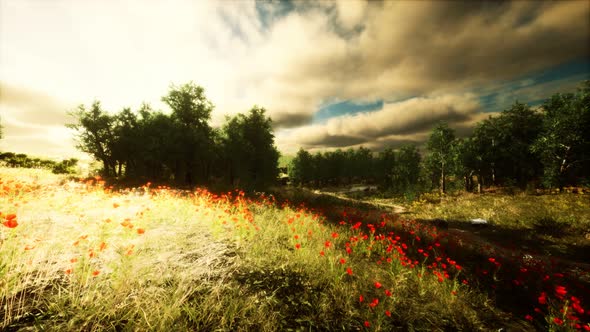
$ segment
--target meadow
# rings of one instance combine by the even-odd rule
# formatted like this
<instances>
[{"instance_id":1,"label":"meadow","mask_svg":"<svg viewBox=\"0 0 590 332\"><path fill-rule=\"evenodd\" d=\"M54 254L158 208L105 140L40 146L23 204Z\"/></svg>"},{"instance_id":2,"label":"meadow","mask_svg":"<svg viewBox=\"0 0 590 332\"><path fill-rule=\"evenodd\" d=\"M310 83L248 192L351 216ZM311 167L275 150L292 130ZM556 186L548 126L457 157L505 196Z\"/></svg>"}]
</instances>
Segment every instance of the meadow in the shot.
<instances>
[{"instance_id":1,"label":"meadow","mask_svg":"<svg viewBox=\"0 0 590 332\"><path fill-rule=\"evenodd\" d=\"M590 330L588 269L582 264L575 265L509 250L478 246L430 223L414 220L449 216L460 213L423 201L414 210L416 215L400 215L342 205L304 204L263 194L247 195L240 191L213 193L205 189L179 190L147 183L140 187L120 190L109 186L100 178L72 179L45 171L1 168L0 174L0 329L10 331L60 330L67 331L155 331L170 330L209 331L410 330L443 331L540 330L563 331ZM571 207L567 198L553 213L562 215ZM574 218L588 209L582 205Z\"/></svg>"}]
</instances>

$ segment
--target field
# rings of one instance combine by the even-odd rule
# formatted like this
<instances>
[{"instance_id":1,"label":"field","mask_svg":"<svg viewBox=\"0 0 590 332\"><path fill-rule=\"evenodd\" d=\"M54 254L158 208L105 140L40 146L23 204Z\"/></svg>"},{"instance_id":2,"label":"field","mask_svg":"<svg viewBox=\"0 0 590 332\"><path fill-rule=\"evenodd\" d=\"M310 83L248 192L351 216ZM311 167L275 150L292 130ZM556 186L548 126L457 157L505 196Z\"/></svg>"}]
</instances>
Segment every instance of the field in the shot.
<instances>
[{"instance_id":1,"label":"field","mask_svg":"<svg viewBox=\"0 0 590 332\"><path fill-rule=\"evenodd\" d=\"M107 186L101 179L73 180L36 170L0 169L0 329L10 331L58 330L69 331L146 331L187 330L200 331L355 330L496 331L502 328L509 330L590 330L588 267L564 250L567 261L529 254L480 243L439 228L427 220L459 216L460 212L438 202L419 201L410 214L393 214L318 201L307 205L262 194L250 197L239 191L216 194L204 190L184 191L150 185L119 191ZM549 218L536 229L528 221L521 224L532 232L550 229L543 236L551 237L554 223L569 223L564 232L587 227L588 205L572 210L581 200L569 198L558 204L549 203ZM497 225L521 225L494 215ZM497 209L505 211L510 201Z\"/></svg>"}]
</instances>

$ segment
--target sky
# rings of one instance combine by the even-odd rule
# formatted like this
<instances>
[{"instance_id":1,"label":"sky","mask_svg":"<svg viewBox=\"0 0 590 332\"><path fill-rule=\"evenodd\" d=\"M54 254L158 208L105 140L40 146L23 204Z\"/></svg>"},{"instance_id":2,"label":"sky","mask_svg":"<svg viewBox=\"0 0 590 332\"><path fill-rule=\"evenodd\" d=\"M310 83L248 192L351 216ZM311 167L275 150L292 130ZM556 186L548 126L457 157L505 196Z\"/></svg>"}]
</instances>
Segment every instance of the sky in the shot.
<instances>
[{"instance_id":1,"label":"sky","mask_svg":"<svg viewBox=\"0 0 590 332\"><path fill-rule=\"evenodd\" d=\"M161 100L172 84L178 85L192 81L205 89L206 96L215 106L210 124L220 127L225 116L246 112L255 105L264 107L273 121L276 145L283 154L295 154L301 147L312 152L362 146L378 151L386 147L395 148L407 143L422 144L438 121L446 121L460 136L469 134L476 123L509 107L517 100L536 107L555 92L574 92L582 80L590 79L590 1L369 1L254 1L74 0L0 0L0 123L5 137L0 141L0 150L54 158L86 157L76 150L73 132L63 125L75 121L67 114L81 104L89 105L95 100L101 101L104 109L114 113L127 106L137 111L144 101L154 108L170 112Z\"/></svg>"}]
</instances>

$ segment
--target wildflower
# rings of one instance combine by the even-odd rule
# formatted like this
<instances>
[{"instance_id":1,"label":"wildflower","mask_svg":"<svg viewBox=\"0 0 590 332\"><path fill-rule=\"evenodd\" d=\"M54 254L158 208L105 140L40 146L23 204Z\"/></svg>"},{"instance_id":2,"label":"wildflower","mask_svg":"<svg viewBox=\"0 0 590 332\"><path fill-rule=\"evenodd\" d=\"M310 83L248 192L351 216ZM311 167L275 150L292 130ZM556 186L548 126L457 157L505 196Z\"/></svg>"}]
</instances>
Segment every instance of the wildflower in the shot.
<instances>
[{"instance_id":1,"label":"wildflower","mask_svg":"<svg viewBox=\"0 0 590 332\"><path fill-rule=\"evenodd\" d=\"M100 271L98 270L94 270L92 273L93 276L95 277L99 275L100 273Z\"/></svg>"},{"instance_id":2,"label":"wildflower","mask_svg":"<svg viewBox=\"0 0 590 332\"><path fill-rule=\"evenodd\" d=\"M391 317L391 312L388 310L386 310L385 313L386 316Z\"/></svg>"},{"instance_id":3,"label":"wildflower","mask_svg":"<svg viewBox=\"0 0 590 332\"><path fill-rule=\"evenodd\" d=\"M525 319L529 321L533 321L533 317L531 315L527 314L525 317Z\"/></svg>"},{"instance_id":4,"label":"wildflower","mask_svg":"<svg viewBox=\"0 0 590 332\"><path fill-rule=\"evenodd\" d=\"M320 251L320 256L323 256L321 257L325 256L325 255L324 251Z\"/></svg>"},{"instance_id":5,"label":"wildflower","mask_svg":"<svg viewBox=\"0 0 590 332\"><path fill-rule=\"evenodd\" d=\"M72 273L73 271L71 268L64 271L64 273L68 275Z\"/></svg>"},{"instance_id":6,"label":"wildflower","mask_svg":"<svg viewBox=\"0 0 590 332\"><path fill-rule=\"evenodd\" d=\"M382 284L378 282L375 282L374 285L376 288L381 288L382 286Z\"/></svg>"},{"instance_id":7,"label":"wildflower","mask_svg":"<svg viewBox=\"0 0 590 332\"><path fill-rule=\"evenodd\" d=\"M542 292L540 296L539 295L538 300L539 304L544 304L542 305L546 304L546 293L544 292Z\"/></svg>"},{"instance_id":8,"label":"wildflower","mask_svg":"<svg viewBox=\"0 0 590 332\"><path fill-rule=\"evenodd\" d=\"M345 264L346 263L346 259L342 258L340 260L340 264Z\"/></svg>"},{"instance_id":9,"label":"wildflower","mask_svg":"<svg viewBox=\"0 0 590 332\"><path fill-rule=\"evenodd\" d=\"M295 246L296 249L300 249L301 247L302 246L298 243L296 243Z\"/></svg>"},{"instance_id":10,"label":"wildflower","mask_svg":"<svg viewBox=\"0 0 590 332\"><path fill-rule=\"evenodd\" d=\"M101 251L105 250L107 246L105 242L101 242L99 247L99 251Z\"/></svg>"},{"instance_id":11,"label":"wildflower","mask_svg":"<svg viewBox=\"0 0 590 332\"><path fill-rule=\"evenodd\" d=\"M379 300L378 298L374 298L376 299L373 299L371 303L368 305L372 308L374 308L379 304Z\"/></svg>"},{"instance_id":12,"label":"wildflower","mask_svg":"<svg viewBox=\"0 0 590 332\"><path fill-rule=\"evenodd\" d=\"M359 298L359 302L361 302L361 304L364 300L364 299L363 295L360 295Z\"/></svg>"},{"instance_id":13,"label":"wildflower","mask_svg":"<svg viewBox=\"0 0 590 332\"><path fill-rule=\"evenodd\" d=\"M559 286L555 286L555 292L558 297L563 298L567 293L567 291L565 287L563 286L557 285Z\"/></svg>"},{"instance_id":14,"label":"wildflower","mask_svg":"<svg viewBox=\"0 0 590 332\"><path fill-rule=\"evenodd\" d=\"M562 325L563 324L563 320L557 317L554 317L553 322L558 325Z\"/></svg>"},{"instance_id":15,"label":"wildflower","mask_svg":"<svg viewBox=\"0 0 590 332\"><path fill-rule=\"evenodd\" d=\"M370 324L371 325L369 321L365 321L364 324L364 326L368 328L369 326L370 328Z\"/></svg>"},{"instance_id":16,"label":"wildflower","mask_svg":"<svg viewBox=\"0 0 590 332\"><path fill-rule=\"evenodd\" d=\"M113 203L113 208L118 208L120 205L117 203Z\"/></svg>"},{"instance_id":17,"label":"wildflower","mask_svg":"<svg viewBox=\"0 0 590 332\"><path fill-rule=\"evenodd\" d=\"M15 214L9 214L4 218L5 220L2 224L7 227L10 228L14 228L18 226L18 223Z\"/></svg>"},{"instance_id":18,"label":"wildflower","mask_svg":"<svg viewBox=\"0 0 590 332\"><path fill-rule=\"evenodd\" d=\"M142 228L138 228L137 231L138 234L140 235L145 233L145 230Z\"/></svg>"},{"instance_id":19,"label":"wildflower","mask_svg":"<svg viewBox=\"0 0 590 332\"><path fill-rule=\"evenodd\" d=\"M389 297L393 296L392 295L391 291L386 289L385 291L385 295Z\"/></svg>"},{"instance_id":20,"label":"wildflower","mask_svg":"<svg viewBox=\"0 0 590 332\"><path fill-rule=\"evenodd\" d=\"M333 237L331 238L336 238L340 235L338 233L334 232L333 232L331 236Z\"/></svg>"},{"instance_id":21,"label":"wildflower","mask_svg":"<svg viewBox=\"0 0 590 332\"><path fill-rule=\"evenodd\" d=\"M331 248L330 247L332 244L328 239L325 243L325 247L327 248Z\"/></svg>"},{"instance_id":22,"label":"wildflower","mask_svg":"<svg viewBox=\"0 0 590 332\"><path fill-rule=\"evenodd\" d=\"M353 272L351 268L349 266L346 271L348 275L353 275Z\"/></svg>"}]
</instances>

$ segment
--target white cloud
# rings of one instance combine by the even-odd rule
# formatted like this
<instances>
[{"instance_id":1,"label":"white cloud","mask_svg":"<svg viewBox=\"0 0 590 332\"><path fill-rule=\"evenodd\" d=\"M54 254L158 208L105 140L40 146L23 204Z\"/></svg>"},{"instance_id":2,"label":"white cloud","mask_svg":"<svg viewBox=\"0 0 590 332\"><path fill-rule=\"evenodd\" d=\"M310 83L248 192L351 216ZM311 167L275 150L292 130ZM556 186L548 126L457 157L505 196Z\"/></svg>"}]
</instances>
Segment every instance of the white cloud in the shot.
<instances>
[{"instance_id":1,"label":"white cloud","mask_svg":"<svg viewBox=\"0 0 590 332\"><path fill-rule=\"evenodd\" d=\"M378 141L398 130L410 131L442 115L449 103L456 107L447 117L459 119L470 106L459 107L459 92L524 75L579 57L590 55L588 43L590 3L584 1L556 2L527 2L389 1L383 2L349 1L310 3L296 3L297 10L268 18L269 25L263 25L253 1L89 1L57 0L44 2L32 0L14 1L0 0L0 81L43 93L68 106L100 99L106 110L117 111L126 106L137 107L145 100L157 108L165 107L160 101L171 83L181 84L191 80L203 86L208 97L216 106L213 116L214 125L223 122L223 115L246 111L255 104L266 107L278 126L291 127L309 123L319 106L330 100L352 100L356 101L397 100L414 96L430 96L386 107L379 113L332 121L328 127L313 132L334 142ZM289 143L282 131L280 145L297 146L312 137L292 135ZM412 108L410 102L429 105L411 117L402 108ZM277 6L261 3L261 7ZM271 16L279 10L269 10Z\"/></svg>"}]
</instances>

